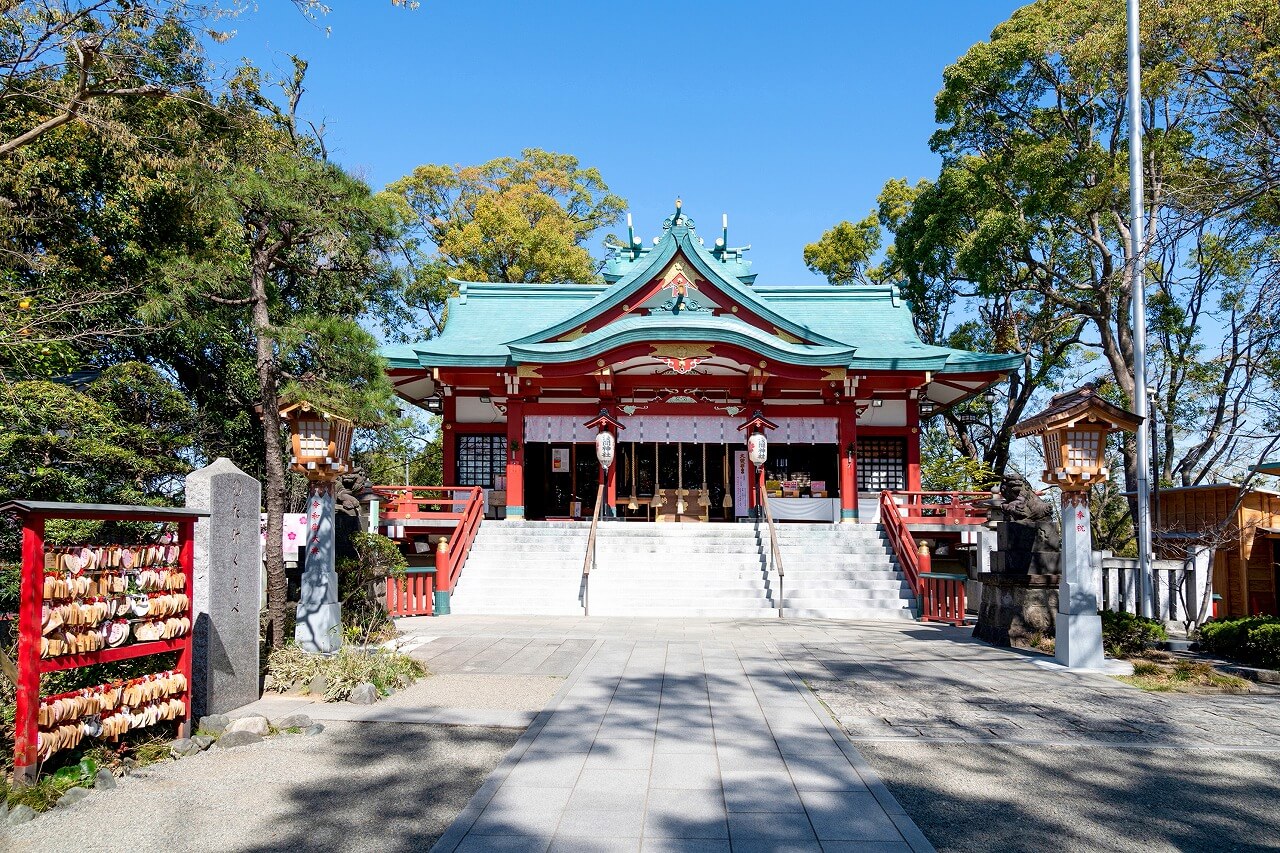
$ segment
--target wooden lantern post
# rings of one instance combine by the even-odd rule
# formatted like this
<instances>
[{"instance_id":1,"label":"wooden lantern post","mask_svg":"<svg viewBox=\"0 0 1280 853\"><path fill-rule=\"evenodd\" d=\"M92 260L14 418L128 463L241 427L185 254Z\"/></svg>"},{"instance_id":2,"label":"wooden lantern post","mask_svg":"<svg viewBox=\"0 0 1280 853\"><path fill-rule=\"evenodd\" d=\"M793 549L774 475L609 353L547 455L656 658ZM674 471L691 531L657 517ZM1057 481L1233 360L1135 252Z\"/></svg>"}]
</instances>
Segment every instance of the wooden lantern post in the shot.
<instances>
[{"instance_id":1,"label":"wooden lantern post","mask_svg":"<svg viewBox=\"0 0 1280 853\"><path fill-rule=\"evenodd\" d=\"M1041 436L1047 468L1042 475L1044 482L1061 487L1062 548L1055 652L1056 662L1071 669L1100 670L1105 668L1098 603L1098 584L1093 565L1089 495L1092 484L1107 481L1106 452L1107 436L1116 431L1134 431L1143 419L1102 399L1091 384L1054 397L1045 411L1014 426L1015 437Z\"/></svg>"},{"instance_id":2,"label":"wooden lantern post","mask_svg":"<svg viewBox=\"0 0 1280 853\"><path fill-rule=\"evenodd\" d=\"M604 503L599 516L607 518L616 516L616 469L613 464L617 449L618 432L626 428L603 407L597 416L583 425L597 429L595 444L597 459L600 467L599 484L605 487L602 496Z\"/></svg>"},{"instance_id":3,"label":"wooden lantern post","mask_svg":"<svg viewBox=\"0 0 1280 853\"><path fill-rule=\"evenodd\" d=\"M777 425L764 417L760 410L757 410L750 419L739 426L737 431L746 432L748 458L753 467L752 487L749 492L750 515L759 519L765 488L765 466L768 456L768 445L766 430L776 429Z\"/></svg>"},{"instance_id":4,"label":"wooden lantern post","mask_svg":"<svg viewBox=\"0 0 1280 853\"><path fill-rule=\"evenodd\" d=\"M340 648L342 639L341 609L335 563L334 501L337 478L350 470L350 457L353 423L349 420L318 409L305 401L284 408L280 413L290 432L292 448L291 470L304 475L309 480L308 513L308 535L300 598L296 615L295 640L306 651L326 654L335 652Z\"/></svg>"}]
</instances>

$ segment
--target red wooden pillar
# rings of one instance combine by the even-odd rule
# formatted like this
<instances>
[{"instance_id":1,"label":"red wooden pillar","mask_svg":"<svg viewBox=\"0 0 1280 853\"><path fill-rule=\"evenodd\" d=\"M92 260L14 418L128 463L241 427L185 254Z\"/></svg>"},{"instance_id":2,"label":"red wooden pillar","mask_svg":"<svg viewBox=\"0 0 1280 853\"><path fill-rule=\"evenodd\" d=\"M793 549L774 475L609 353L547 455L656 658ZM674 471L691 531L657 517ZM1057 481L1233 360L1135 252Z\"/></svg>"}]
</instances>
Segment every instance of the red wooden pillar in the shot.
<instances>
[{"instance_id":1,"label":"red wooden pillar","mask_svg":"<svg viewBox=\"0 0 1280 853\"><path fill-rule=\"evenodd\" d=\"M617 516L617 474L618 462L616 458L614 463L610 465L607 471L601 473L606 487L605 494L606 505L613 508L613 515Z\"/></svg>"},{"instance_id":2,"label":"red wooden pillar","mask_svg":"<svg viewBox=\"0 0 1280 853\"><path fill-rule=\"evenodd\" d=\"M523 459L525 451L524 433L523 400L512 397L508 401L507 414L507 446L506 485L507 497L506 518L521 521L524 517Z\"/></svg>"},{"instance_id":3,"label":"red wooden pillar","mask_svg":"<svg viewBox=\"0 0 1280 853\"><path fill-rule=\"evenodd\" d=\"M195 519L178 521L177 526L179 549L179 566L183 574L185 585L184 590L188 596L194 597L194 541ZM188 686L186 697L186 713L179 724L179 737L183 738L190 737L192 726L191 718L193 693L193 647L191 642L183 642L180 646L177 657L176 668L184 677Z\"/></svg>"},{"instance_id":4,"label":"red wooden pillar","mask_svg":"<svg viewBox=\"0 0 1280 853\"><path fill-rule=\"evenodd\" d=\"M762 504L766 486L766 466L762 465L756 467L756 486L759 496L758 501Z\"/></svg>"},{"instance_id":5,"label":"red wooden pillar","mask_svg":"<svg viewBox=\"0 0 1280 853\"><path fill-rule=\"evenodd\" d=\"M907 460L907 491L921 491L920 462L920 433L919 400L908 400L907 411L907 434L906 438Z\"/></svg>"},{"instance_id":6,"label":"red wooden pillar","mask_svg":"<svg viewBox=\"0 0 1280 853\"><path fill-rule=\"evenodd\" d=\"M15 718L14 779L19 782L34 782L37 766L38 712L40 693L40 652L44 562L44 517L30 513L24 520L19 615L19 638L16 663L19 675L16 696Z\"/></svg>"},{"instance_id":7,"label":"red wooden pillar","mask_svg":"<svg viewBox=\"0 0 1280 853\"><path fill-rule=\"evenodd\" d=\"M756 483L757 481L757 467L748 461L749 470L750 474L748 486L748 518L754 518L756 513L757 499Z\"/></svg>"},{"instance_id":8,"label":"red wooden pillar","mask_svg":"<svg viewBox=\"0 0 1280 853\"><path fill-rule=\"evenodd\" d=\"M839 489L841 505L841 522L846 523L856 523L859 518L856 465L857 453L857 409L854 403L841 407L838 417L838 439L840 451L840 470Z\"/></svg>"},{"instance_id":9,"label":"red wooden pillar","mask_svg":"<svg viewBox=\"0 0 1280 853\"><path fill-rule=\"evenodd\" d=\"M456 457L457 449L456 426L456 397L450 396L443 396L442 409L442 470L441 475L442 481L440 485L451 486L458 484Z\"/></svg>"}]
</instances>

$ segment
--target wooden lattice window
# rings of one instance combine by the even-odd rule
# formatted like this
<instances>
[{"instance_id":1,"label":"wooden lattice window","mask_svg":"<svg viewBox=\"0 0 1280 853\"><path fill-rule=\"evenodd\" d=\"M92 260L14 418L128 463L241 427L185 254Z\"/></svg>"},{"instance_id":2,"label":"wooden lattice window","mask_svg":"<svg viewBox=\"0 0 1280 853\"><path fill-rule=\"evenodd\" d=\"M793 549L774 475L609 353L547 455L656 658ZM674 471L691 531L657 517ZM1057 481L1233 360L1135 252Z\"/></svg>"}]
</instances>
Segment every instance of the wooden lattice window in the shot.
<instances>
[{"instance_id":1,"label":"wooden lattice window","mask_svg":"<svg viewBox=\"0 0 1280 853\"><path fill-rule=\"evenodd\" d=\"M457 469L458 477L457 486L480 486L486 488L493 488L497 477L505 477L507 443L505 435L485 434L476 435L458 434L457 439Z\"/></svg>"},{"instance_id":2,"label":"wooden lattice window","mask_svg":"<svg viewBox=\"0 0 1280 853\"><path fill-rule=\"evenodd\" d=\"M858 487L860 491L906 490L906 442L904 438L859 438L857 446L857 467Z\"/></svg>"}]
</instances>

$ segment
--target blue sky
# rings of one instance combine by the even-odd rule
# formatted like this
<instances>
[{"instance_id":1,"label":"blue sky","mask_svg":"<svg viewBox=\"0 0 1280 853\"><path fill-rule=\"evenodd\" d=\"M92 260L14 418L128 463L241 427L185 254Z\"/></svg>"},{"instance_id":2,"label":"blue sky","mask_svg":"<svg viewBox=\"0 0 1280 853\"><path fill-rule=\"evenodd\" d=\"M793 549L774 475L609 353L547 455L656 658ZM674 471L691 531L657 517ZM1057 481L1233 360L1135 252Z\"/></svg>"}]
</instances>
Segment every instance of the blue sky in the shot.
<instances>
[{"instance_id":1,"label":"blue sky","mask_svg":"<svg viewBox=\"0 0 1280 853\"><path fill-rule=\"evenodd\" d=\"M335 10L318 22L308 21L285 0L264 0L262 8L235 21L236 38L213 51L225 63L244 57L284 75L292 52L311 62L302 112L324 122L332 157L379 188L423 163L477 163L532 147L571 153L600 170L612 190L628 200L641 237L654 237L678 194L702 233L716 236L721 212L730 214L730 244L748 244L760 285L820 282L803 265L801 249L837 221L864 217L886 179L933 177L938 163L926 144L934 127L932 102L944 69L1021 4L996 0L868 2L637 2L629 5L551 0L543 3L425 0L415 12L392 7L390 0L330 0Z\"/></svg>"}]
</instances>

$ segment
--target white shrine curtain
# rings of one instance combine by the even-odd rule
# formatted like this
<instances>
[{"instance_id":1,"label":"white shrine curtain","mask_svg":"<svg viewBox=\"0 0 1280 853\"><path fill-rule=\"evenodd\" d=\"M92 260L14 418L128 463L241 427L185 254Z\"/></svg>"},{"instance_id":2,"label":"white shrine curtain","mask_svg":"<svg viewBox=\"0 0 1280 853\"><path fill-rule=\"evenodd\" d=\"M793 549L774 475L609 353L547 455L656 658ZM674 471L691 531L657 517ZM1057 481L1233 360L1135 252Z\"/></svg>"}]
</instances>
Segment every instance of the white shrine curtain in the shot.
<instances>
[{"instance_id":1,"label":"white shrine curtain","mask_svg":"<svg viewBox=\"0 0 1280 853\"><path fill-rule=\"evenodd\" d=\"M622 417L621 421L626 428L619 436L621 441L630 442L737 444L746 440L738 428L743 418L684 415L637 415ZM779 427L769 433L769 441L780 444L834 444L838 442L837 422L835 418L786 416L771 418ZM582 426L583 416L551 415L525 416L525 442L588 443L594 441L596 430Z\"/></svg>"}]
</instances>

